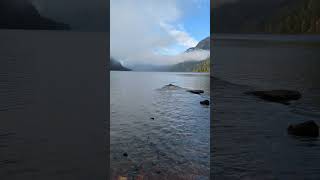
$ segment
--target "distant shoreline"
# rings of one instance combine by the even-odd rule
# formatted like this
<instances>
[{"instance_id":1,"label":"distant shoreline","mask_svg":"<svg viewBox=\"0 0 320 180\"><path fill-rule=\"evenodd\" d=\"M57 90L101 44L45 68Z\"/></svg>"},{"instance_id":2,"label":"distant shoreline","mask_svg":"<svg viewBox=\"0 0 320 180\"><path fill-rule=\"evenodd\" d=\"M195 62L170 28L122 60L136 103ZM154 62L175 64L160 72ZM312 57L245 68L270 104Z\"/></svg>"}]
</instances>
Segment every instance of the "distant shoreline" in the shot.
<instances>
[{"instance_id":1,"label":"distant shoreline","mask_svg":"<svg viewBox=\"0 0 320 180\"><path fill-rule=\"evenodd\" d=\"M312 34L240 34L234 34L223 33L219 34L211 35L211 40L247 40L266 41L270 41L289 42L315 42L320 43L320 35L318 34L310 35Z\"/></svg>"},{"instance_id":2,"label":"distant shoreline","mask_svg":"<svg viewBox=\"0 0 320 180\"><path fill-rule=\"evenodd\" d=\"M170 71L137 71L133 70L129 71L113 70L110 70L110 72L145 72L149 73L147 72L154 73L179 73L184 74L182 73L193 74L206 74L210 75L210 72L191 72L193 71L189 72L186 72L182 71L178 72Z\"/></svg>"}]
</instances>

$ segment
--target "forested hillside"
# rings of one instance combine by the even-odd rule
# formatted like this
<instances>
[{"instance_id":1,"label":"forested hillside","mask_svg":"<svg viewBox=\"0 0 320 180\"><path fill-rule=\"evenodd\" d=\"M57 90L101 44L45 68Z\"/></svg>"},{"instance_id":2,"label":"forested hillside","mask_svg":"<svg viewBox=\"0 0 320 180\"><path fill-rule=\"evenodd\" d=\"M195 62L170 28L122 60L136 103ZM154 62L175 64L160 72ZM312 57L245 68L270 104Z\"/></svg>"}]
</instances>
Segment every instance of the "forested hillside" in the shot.
<instances>
[{"instance_id":1,"label":"forested hillside","mask_svg":"<svg viewBox=\"0 0 320 180\"><path fill-rule=\"evenodd\" d=\"M240 0L235 3L225 4L220 7L212 8L213 22L213 31L216 33L252 33L295 34L320 34L320 0L270 0L266 1L250 0Z\"/></svg>"},{"instance_id":2,"label":"forested hillside","mask_svg":"<svg viewBox=\"0 0 320 180\"><path fill-rule=\"evenodd\" d=\"M199 62L192 71L195 72L210 72L210 58L207 59Z\"/></svg>"}]
</instances>

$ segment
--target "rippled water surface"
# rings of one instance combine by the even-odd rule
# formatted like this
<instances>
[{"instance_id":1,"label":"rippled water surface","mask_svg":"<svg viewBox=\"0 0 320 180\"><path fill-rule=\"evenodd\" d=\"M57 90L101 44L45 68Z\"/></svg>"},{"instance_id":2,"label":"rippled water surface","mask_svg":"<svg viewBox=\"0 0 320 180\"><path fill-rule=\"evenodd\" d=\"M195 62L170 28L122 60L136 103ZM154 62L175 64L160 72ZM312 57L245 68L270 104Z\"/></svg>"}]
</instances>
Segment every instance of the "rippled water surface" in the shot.
<instances>
[{"instance_id":1,"label":"rippled water surface","mask_svg":"<svg viewBox=\"0 0 320 180\"><path fill-rule=\"evenodd\" d=\"M199 102L210 98L210 81L209 74L145 72L111 72L110 90L111 106L111 120L110 124L111 152L111 171L113 177L121 176L158 178L163 179L181 178L186 179L208 179L209 174L210 130L210 107L201 105ZM198 95L187 92L186 89L200 89L205 91L203 95ZM179 87L170 88L165 86L171 83Z\"/></svg>"},{"instance_id":2,"label":"rippled water surface","mask_svg":"<svg viewBox=\"0 0 320 180\"><path fill-rule=\"evenodd\" d=\"M287 128L289 124L303 122L309 120L315 120L320 126L320 83L318 79L320 75L320 46L315 43L300 42L280 43L273 41L270 36L262 41L256 40L222 39L215 41L213 50L214 58L213 64L214 68L214 77L211 81L213 86L212 95L214 100L213 113L213 129L212 141L213 145L212 160L213 177L217 179L320 179L320 138L299 138L287 134ZM252 90L270 90L272 89L280 89L297 90L301 92L303 97L287 106L280 104L269 102L244 94L244 92ZM278 36L276 40L285 40Z\"/></svg>"}]
</instances>

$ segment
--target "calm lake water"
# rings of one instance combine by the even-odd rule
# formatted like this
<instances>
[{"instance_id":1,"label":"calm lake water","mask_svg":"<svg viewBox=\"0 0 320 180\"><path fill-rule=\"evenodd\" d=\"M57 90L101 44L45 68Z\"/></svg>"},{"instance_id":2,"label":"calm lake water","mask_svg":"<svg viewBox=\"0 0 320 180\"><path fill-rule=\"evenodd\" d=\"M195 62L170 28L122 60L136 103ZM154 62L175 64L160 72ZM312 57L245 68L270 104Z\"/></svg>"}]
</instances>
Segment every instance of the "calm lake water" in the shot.
<instances>
[{"instance_id":1,"label":"calm lake water","mask_svg":"<svg viewBox=\"0 0 320 180\"><path fill-rule=\"evenodd\" d=\"M319 37L273 36L254 36L246 37L236 36L227 38L221 37L214 40L213 56L214 76L211 81L213 87L212 92L214 104L213 109L213 133L211 141L213 145L212 160L213 177L219 179L320 179L320 138L299 138L287 134L287 128L289 124L312 120L316 121L320 126L320 83L318 79L320 75L320 52ZM304 97L288 106L264 101L243 93L250 90L269 90L279 89L298 90Z\"/></svg>"},{"instance_id":2,"label":"calm lake water","mask_svg":"<svg viewBox=\"0 0 320 180\"><path fill-rule=\"evenodd\" d=\"M210 98L210 79L209 74L191 73L138 72L111 72L110 91L111 110L110 135L110 153L112 177L122 176L167 179L191 178L198 179L209 179L210 145L210 108L199 104L200 101ZM191 94L185 89L200 89L206 91L201 95ZM180 87L173 89L163 87L171 83Z\"/></svg>"}]
</instances>

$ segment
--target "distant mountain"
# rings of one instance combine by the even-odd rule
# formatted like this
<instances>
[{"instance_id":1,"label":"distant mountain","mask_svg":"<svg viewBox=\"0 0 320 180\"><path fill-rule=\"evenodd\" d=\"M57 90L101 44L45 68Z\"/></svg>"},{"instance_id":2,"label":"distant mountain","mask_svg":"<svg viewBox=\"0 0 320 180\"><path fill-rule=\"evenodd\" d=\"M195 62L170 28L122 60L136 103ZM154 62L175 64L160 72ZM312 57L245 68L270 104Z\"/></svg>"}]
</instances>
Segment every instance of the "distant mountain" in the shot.
<instances>
[{"instance_id":1,"label":"distant mountain","mask_svg":"<svg viewBox=\"0 0 320 180\"><path fill-rule=\"evenodd\" d=\"M60 23L45 17L42 17L38 11L29 1L25 0L1 0L0 3L0 29L31 29L54 30L63 30L70 29L70 27L64 23Z\"/></svg>"},{"instance_id":2,"label":"distant mountain","mask_svg":"<svg viewBox=\"0 0 320 180\"><path fill-rule=\"evenodd\" d=\"M132 70L123 66L122 65L120 62L112 58L110 58L110 70L113 71L130 71Z\"/></svg>"},{"instance_id":3,"label":"distant mountain","mask_svg":"<svg viewBox=\"0 0 320 180\"><path fill-rule=\"evenodd\" d=\"M210 72L210 57L207 58L207 59L200 61L188 61L176 64L177 65L172 66L171 71L184 72ZM188 49L184 52L186 53L199 50L205 50L210 51L210 37L207 37L199 42L196 46Z\"/></svg>"},{"instance_id":4,"label":"distant mountain","mask_svg":"<svg viewBox=\"0 0 320 180\"><path fill-rule=\"evenodd\" d=\"M200 61L187 61L176 64L168 67L167 69L168 71L177 72L210 72L210 57L207 58L207 59ZM202 50L206 50L210 51L210 37L208 37L202 40L194 47L188 49L183 53L189 53L193 51Z\"/></svg>"},{"instance_id":5,"label":"distant mountain","mask_svg":"<svg viewBox=\"0 0 320 180\"><path fill-rule=\"evenodd\" d=\"M187 49L186 52L190 52L196 50L210 50L210 37L208 37L202 40L194 47Z\"/></svg>"},{"instance_id":6,"label":"distant mountain","mask_svg":"<svg viewBox=\"0 0 320 180\"><path fill-rule=\"evenodd\" d=\"M320 34L320 0L267 0L263 1L253 0L238 0L237 2L224 4L211 10L213 17L213 32L218 33L269 33L292 34Z\"/></svg>"},{"instance_id":7,"label":"distant mountain","mask_svg":"<svg viewBox=\"0 0 320 180\"><path fill-rule=\"evenodd\" d=\"M193 71L197 66L199 63L199 61L186 61L184 62L183 62L173 65L168 68L168 71L173 72L193 72Z\"/></svg>"},{"instance_id":8,"label":"distant mountain","mask_svg":"<svg viewBox=\"0 0 320 180\"><path fill-rule=\"evenodd\" d=\"M186 61L172 65L154 65L142 64L131 66L133 70L138 71L146 71L167 72L210 72L210 56L206 59L201 61L192 60ZM193 51L200 50L210 50L210 37L207 37L199 42L196 46L188 49L184 52L182 53L189 53Z\"/></svg>"}]
</instances>

